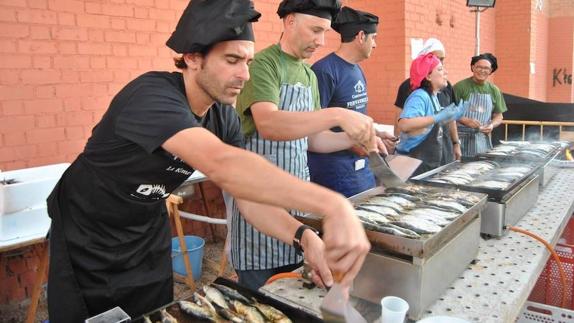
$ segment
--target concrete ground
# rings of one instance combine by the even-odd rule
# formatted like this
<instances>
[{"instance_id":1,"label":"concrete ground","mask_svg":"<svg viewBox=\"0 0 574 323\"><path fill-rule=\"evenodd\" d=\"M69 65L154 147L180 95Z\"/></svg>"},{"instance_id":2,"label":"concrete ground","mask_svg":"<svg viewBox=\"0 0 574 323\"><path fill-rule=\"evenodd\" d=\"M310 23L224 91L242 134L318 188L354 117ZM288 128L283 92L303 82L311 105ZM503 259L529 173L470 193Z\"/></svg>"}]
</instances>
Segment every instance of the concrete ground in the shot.
<instances>
[{"instance_id":1,"label":"concrete ground","mask_svg":"<svg viewBox=\"0 0 574 323\"><path fill-rule=\"evenodd\" d=\"M218 277L218 273L223 245L222 241L218 242L206 242L205 246L201 279L196 284L196 288L213 281ZM0 323L17 323L24 322L26 317L26 313L30 304L30 300L28 299L20 303L14 304L0 305ZM174 285L174 299L183 299L189 297L194 292L180 279L176 278ZM48 319L45 288L39 303L35 322L42 322ZM228 264L225 272L222 276L233 279L236 276Z\"/></svg>"}]
</instances>

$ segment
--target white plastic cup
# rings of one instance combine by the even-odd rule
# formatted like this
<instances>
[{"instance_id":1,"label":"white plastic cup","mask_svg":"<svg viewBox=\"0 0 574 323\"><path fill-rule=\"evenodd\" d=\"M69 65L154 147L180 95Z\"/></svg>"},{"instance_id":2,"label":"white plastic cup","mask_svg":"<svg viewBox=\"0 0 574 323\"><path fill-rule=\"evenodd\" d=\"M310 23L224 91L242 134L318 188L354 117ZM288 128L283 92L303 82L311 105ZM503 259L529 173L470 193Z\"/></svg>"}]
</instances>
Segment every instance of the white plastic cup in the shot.
<instances>
[{"instance_id":1,"label":"white plastic cup","mask_svg":"<svg viewBox=\"0 0 574 323\"><path fill-rule=\"evenodd\" d=\"M403 323L405 319L406 314L409 308L408 303L404 299L394 296L385 296L381 301L382 310L381 323Z\"/></svg>"}]
</instances>

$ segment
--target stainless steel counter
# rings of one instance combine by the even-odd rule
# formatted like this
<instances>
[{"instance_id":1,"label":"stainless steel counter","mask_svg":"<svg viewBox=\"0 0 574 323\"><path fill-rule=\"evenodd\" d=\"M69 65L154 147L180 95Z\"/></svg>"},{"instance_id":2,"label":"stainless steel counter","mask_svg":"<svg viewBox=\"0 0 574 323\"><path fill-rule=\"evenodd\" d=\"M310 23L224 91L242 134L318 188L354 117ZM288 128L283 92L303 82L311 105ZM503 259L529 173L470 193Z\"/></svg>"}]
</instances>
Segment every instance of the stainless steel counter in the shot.
<instances>
[{"instance_id":1,"label":"stainless steel counter","mask_svg":"<svg viewBox=\"0 0 574 323\"><path fill-rule=\"evenodd\" d=\"M541 243L521 234L512 231L500 239L480 240L477 262L469 267L458 280L451 285L438 301L425 310L423 316L444 315L459 317L472 322L514 322L515 318L521 314L522 307L549 257L549 253ZM515 225L535 233L555 246L568 220L574 209L574 169L562 168L542 191L535 206ZM286 279L263 287L262 291L285 302L291 303L310 312L320 315L319 306L325 293L316 289L310 291L303 288L300 281ZM357 307L371 323L380 315L380 305L354 299L351 302L358 303Z\"/></svg>"}]
</instances>

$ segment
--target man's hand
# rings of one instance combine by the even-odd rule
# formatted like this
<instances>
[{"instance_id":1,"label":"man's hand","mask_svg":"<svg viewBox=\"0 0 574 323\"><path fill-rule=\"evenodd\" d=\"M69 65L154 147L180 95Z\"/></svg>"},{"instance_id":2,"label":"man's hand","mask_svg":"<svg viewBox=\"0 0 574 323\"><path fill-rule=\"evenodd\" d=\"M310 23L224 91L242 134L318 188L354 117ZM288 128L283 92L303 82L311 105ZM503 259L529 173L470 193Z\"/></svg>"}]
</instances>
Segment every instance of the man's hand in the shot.
<instances>
[{"instance_id":1,"label":"man's hand","mask_svg":"<svg viewBox=\"0 0 574 323\"><path fill-rule=\"evenodd\" d=\"M327 202L332 206L329 213L325 214L323 221L323 239L326 249L326 259L332 272L341 273L343 276L341 283L347 286L351 284L361 268L365 258L370 249L370 244L367 238L362 224L355 214L355 211L350 202L341 196L337 201Z\"/></svg>"},{"instance_id":2,"label":"man's hand","mask_svg":"<svg viewBox=\"0 0 574 323\"><path fill-rule=\"evenodd\" d=\"M481 125L479 121L478 120L465 117L462 117L457 121L467 127L472 128L479 128Z\"/></svg>"},{"instance_id":3,"label":"man's hand","mask_svg":"<svg viewBox=\"0 0 574 323\"><path fill-rule=\"evenodd\" d=\"M457 144L453 144L453 148L454 158L456 160L461 160L462 154L461 147L460 143L455 143Z\"/></svg>"},{"instance_id":4,"label":"man's hand","mask_svg":"<svg viewBox=\"0 0 574 323\"><path fill-rule=\"evenodd\" d=\"M325 255L325 246L322 240L311 230L305 230L301 238L301 244L303 248L305 261L311 268L311 278L316 285L322 288L329 287L333 284L333 278L330 270L329 269Z\"/></svg>"},{"instance_id":5,"label":"man's hand","mask_svg":"<svg viewBox=\"0 0 574 323\"><path fill-rule=\"evenodd\" d=\"M385 147L388 154L390 154L394 153L396 144L399 138L389 133L384 131L380 132L377 131L376 134L378 138L382 139L382 141Z\"/></svg>"},{"instance_id":6,"label":"man's hand","mask_svg":"<svg viewBox=\"0 0 574 323\"><path fill-rule=\"evenodd\" d=\"M494 127L493 127L492 123L488 123L487 125L481 126L479 127L479 131L485 134L490 134L492 131Z\"/></svg>"},{"instance_id":7,"label":"man's hand","mask_svg":"<svg viewBox=\"0 0 574 323\"><path fill-rule=\"evenodd\" d=\"M340 119L339 124L343 130L353 141L362 146L369 147L369 143L374 142L375 132L373 126L373 119L367 115L357 112L345 109L341 109L342 115Z\"/></svg>"}]
</instances>

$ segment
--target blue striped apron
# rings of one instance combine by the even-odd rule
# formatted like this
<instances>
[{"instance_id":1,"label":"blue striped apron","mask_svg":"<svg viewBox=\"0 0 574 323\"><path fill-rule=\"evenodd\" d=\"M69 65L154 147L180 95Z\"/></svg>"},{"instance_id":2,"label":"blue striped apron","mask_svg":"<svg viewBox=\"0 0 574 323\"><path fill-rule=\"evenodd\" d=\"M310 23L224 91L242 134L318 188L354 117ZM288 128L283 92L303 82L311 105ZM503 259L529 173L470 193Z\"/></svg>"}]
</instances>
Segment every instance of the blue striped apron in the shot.
<instances>
[{"instance_id":1,"label":"blue striped apron","mask_svg":"<svg viewBox=\"0 0 574 323\"><path fill-rule=\"evenodd\" d=\"M252 226L242 217L234 201L232 205L231 230L231 263L236 270L259 270L275 268L302 262L303 258L297 255L295 249L289 245L261 233ZM307 137L289 141L273 141L262 138L256 130L253 135L246 139L246 149L259 154L278 167L301 179L310 181L309 170L307 164ZM279 109L285 111L301 112L312 111L315 104L310 86L305 86L298 83L294 85L282 83L280 91ZM290 215L300 215L301 211L289 210Z\"/></svg>"},{"instance_id":2,"label":"blue striped apron","mask_svg":"<svg viewBox=\"0 0 574 323\"><path fill-rule=\"evenodd\" d=\"M477 154L485 152L492 148L492 144L490 136L479 131L480 129L470 128L458 123L458 131L462 154L463 157L473 157ZM493 102L490 94L476 93L471 93L469 97L470 107L465 113L463 117L465 117L478 120L481 125L487 125L491 120L493 109Z\"/></svg>"}]
</instances>

